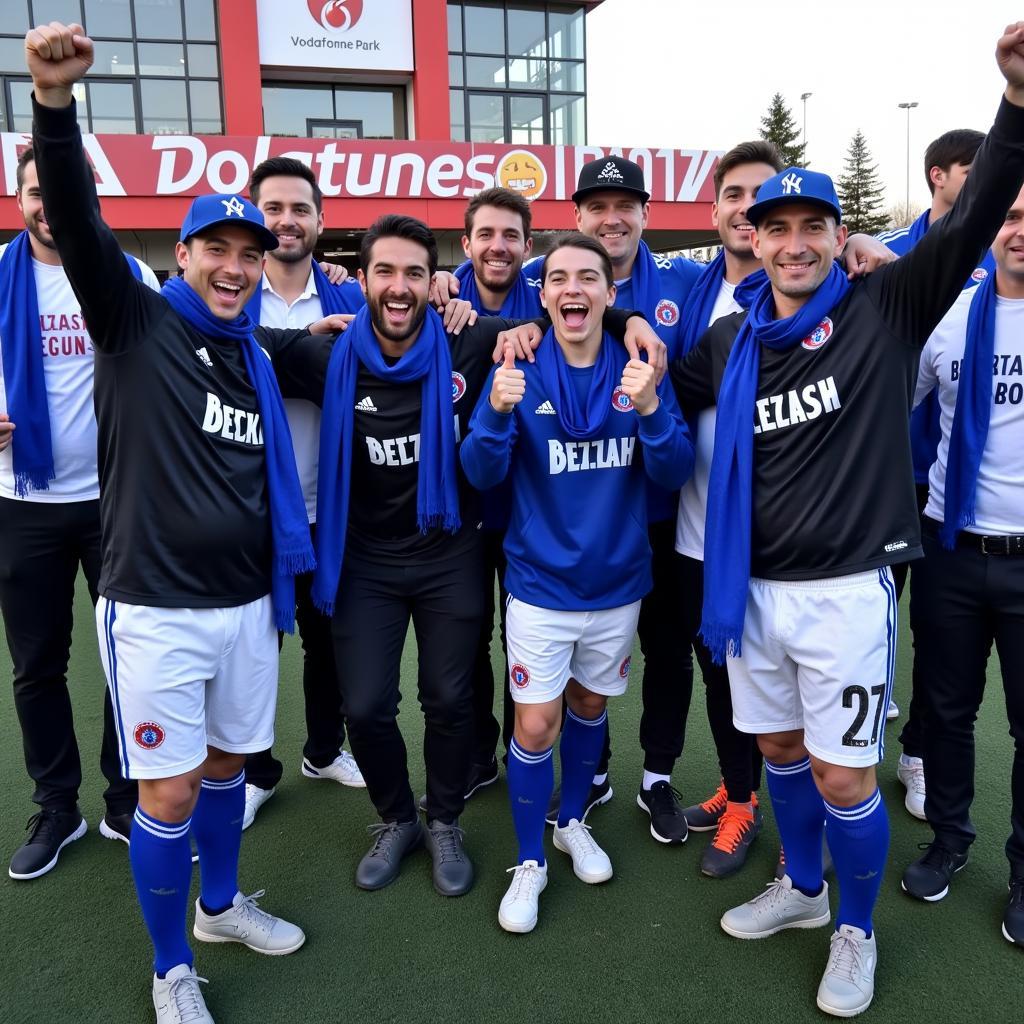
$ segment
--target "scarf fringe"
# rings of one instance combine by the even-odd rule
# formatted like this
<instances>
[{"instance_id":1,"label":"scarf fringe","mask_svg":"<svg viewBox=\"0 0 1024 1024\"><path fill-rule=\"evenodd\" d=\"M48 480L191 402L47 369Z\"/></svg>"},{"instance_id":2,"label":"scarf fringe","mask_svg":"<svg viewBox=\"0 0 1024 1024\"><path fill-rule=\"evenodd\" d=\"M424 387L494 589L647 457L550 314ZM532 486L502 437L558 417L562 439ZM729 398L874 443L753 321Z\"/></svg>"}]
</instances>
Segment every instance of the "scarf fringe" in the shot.
<instances>
[{"instance_id":1,"label":"scarf fringe","mask_svg":"<svg viewBox=\"0 0 1024 1024\"><path fill-rule=\"evenodd\" d=\"M311 548L307 545L306 549L287 552L279 552L275 554L275 571L282 575L293 576L314 571L316 567L316 560Z\"/></svg>"},{"instance_id":2,"label":"scarf fringe","mask_svg":"<svg viewBox=\"0 0 1024 1024\"><path fill-rule=\"evenodd\" d=\"M741 647L742 627L726 626L722 624L702 623L699 632L699 636L704 642L710 653L715 664L721 666L725 665L727 657L738 658L742 656Z\"/></svg>"},{"instance_id":3,"label":"scarf fringe","mask_svg":"<svg viewBox=\"0 0 1024 1024\"><path fill-rule=\"evenodd\" d=\"M432 529L439 528L446 532L453 534L458 531L461 526L461 519L458 511L437 510L428 512L424 511L417 514L417 524L420 534L424 535Z\"/></svg>"},{"instance_id":4,"label":"scarf fringe","mask_svg":"<svg viewBox=\"0 0 1024 1024\"><path fill-rule=\"evenodd\" d=\"M55 479L55 469L51 466L44 469L22 471L15 474L15 492L17 496L23 498L27 497L30 491L48 491L50 481Z\"/></svg>"}]
</instances>

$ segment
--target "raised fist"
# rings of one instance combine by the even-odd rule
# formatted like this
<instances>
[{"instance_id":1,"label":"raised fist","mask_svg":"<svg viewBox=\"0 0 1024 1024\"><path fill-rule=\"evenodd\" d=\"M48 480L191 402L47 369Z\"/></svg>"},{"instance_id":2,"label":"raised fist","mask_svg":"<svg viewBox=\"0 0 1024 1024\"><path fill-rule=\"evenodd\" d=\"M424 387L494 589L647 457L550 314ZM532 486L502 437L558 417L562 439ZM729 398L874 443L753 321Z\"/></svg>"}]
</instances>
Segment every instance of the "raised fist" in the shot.
<instances>
[{"instance_id":1,"label":"raised fist","mask_svg":"<svg viewBox=\"0 0 1024 1024\"><path fill-rule=\"evenodd\" d=\"M26 64L31 75L37 101L45 106L66 106L71 102L71 86L84 78L94 59L93 43L84 33L82 26L75 24L69 25L53 22L48 25L38 26L27 33L25 41Z\"/></svg>"}]
</instances>

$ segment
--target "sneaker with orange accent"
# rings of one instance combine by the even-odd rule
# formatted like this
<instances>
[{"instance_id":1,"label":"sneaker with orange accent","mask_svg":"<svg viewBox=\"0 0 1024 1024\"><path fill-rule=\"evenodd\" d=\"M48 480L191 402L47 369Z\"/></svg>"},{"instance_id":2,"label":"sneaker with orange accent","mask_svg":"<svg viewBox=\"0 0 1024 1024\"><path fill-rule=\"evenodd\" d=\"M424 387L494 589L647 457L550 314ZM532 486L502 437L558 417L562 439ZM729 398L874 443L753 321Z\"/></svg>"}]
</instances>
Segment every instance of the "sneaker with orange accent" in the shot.
<instances>
[{"instance_id":1,"label":"sneaker with orange accent","mask_svg":"<svg viewBox=\"0 0 1024 1024\"><path fill-rule=\"evenodd\" d=\"M725 811L720 818L717 830L711 842L704 850L700 864L701 873L714 878L725 878L735 873L743 867L750 847L763 826L763 815L757 807L728 802Z\"/></svg>"},{"instance_id":2,"label":"sneaker with orange accent","mask_svg":"<svg viewBox=\"0 0 1024 1024\"><path fill-rule=\"evenodd\" d=\"M689 829L695 832L714 831L718 828L719 821L725 812L728 801L727 792L724 781L720 781L717 789L707 800L684 809L683 814L687 821ZM755 809L758 805L758 799L756 793L751 792L751 800Z\"/></svg>"}]
</instances>

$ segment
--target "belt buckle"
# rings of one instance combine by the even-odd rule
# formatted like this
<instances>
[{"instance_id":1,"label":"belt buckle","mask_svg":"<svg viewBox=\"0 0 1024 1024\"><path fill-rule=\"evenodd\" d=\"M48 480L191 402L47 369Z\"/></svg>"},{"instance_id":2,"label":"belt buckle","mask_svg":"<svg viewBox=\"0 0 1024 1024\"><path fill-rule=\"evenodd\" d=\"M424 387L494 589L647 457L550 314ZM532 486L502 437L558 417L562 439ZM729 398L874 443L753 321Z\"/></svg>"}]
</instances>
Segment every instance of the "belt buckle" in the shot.
<instances>
[{"instance_id":1,"label":"belt buckle","mask_svg":"<svg viewBox=\"0 0 1024 1024\"><path fill-rule=\"evenodd\" d=\"M983 554L988 555L1008 555L1010 548L1009 544L1010 538L1006 536L997 536L983 535L981 538L981 549ZM989 548L989 542L995 542L998 541L1002 543L996 548Z\"/></svg>"}]
</instances>

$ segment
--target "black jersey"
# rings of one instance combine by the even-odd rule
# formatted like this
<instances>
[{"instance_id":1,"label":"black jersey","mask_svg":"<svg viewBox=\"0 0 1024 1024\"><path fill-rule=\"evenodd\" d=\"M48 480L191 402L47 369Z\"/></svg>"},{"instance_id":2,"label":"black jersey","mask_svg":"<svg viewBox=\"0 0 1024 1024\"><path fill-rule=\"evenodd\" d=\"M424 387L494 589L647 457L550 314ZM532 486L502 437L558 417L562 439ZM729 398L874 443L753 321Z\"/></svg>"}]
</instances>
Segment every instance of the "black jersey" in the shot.
<instances>
[{"instance_id":1,"label":"black jersey","mask_svg":"<svg viewBox=\"0 0 1024 1024\"><path fill-rule=\"evenodd\" d=\"M1003 101L990 134L978 153L958 201L909 254L854 284L813 333L790 351L780 352L762 346L754 418L754 443L751 576L789 581L838 576L914 559L922 555L908 426L921 349L992 241L1024 179L1024 110ZM730 350L746 314L740 313L718 319L686 358L672 364L672 375L682 407L692 412L715 404Z\"/></svg>"},{"instance_id":2,"label":"black jersey","mask_svg":"<svg viewBox=\"0 0 1024 1024\"><path fill-rule=\"evenodd\" d=\"M271 549L263 431L255 392L238 345L202 335L180 318L159 294L136 282L109 228L101 220L94 184L84 157L73 105L61 110L35 106L35 155L48 219L66 271L83 310L95 348L95 384L103 564L98 588L105 597L123 602L166 607L229 607L254 601L269 592ZM270 351L278 343L303 332L277 332L259 328L255 336Z\"/></svg>"}]
</instances>

